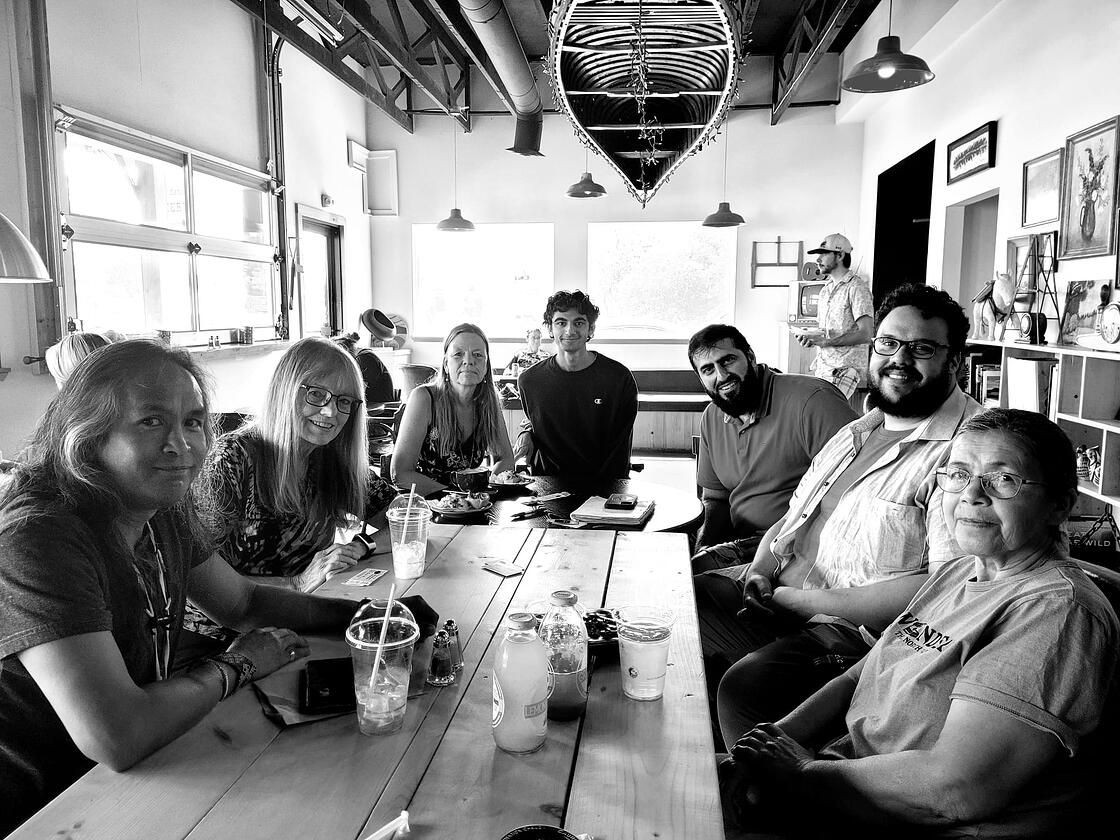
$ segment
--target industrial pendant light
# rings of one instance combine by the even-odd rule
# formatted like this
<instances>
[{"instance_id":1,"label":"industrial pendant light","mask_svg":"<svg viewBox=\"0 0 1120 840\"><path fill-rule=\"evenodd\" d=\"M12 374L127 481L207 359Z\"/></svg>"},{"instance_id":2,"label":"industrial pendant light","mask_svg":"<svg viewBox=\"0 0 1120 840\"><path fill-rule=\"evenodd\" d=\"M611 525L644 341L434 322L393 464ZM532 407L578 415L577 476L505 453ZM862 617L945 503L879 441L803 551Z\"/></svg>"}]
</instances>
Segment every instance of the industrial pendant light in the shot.
<instances>
[{"instance_id":1,"label":"industrial pendant light","mask_svg":"<svg viewBox=\"0 0 1120 840\"><path fill-rule=\"evenodd\" d=\"M924 60L916 56L901 52L900 38L890 35L893 11L893 0L891 0L888 15L888 35L879 39L876 55L857 64L853 70L842 83L842 88L847 91L864 93L889 92L915 87L927 83L936 77Z\"/></svg>"},{"instance_id":2,"label":"industrial pendant light","mask_svg":"<svg viewBox=\"0 0 1120 840\"><path fill-rule=\"evenodd\" d=\"M461 210L457 206L453 206L450 212L449 217L437 223L436 230L442 232L471 232L475 231L475 225L470 221L462 216ZM453 205L458 205L457 198L457 150L455 121L451 120L451 125L453 148Z\"/></svg>"},{"instance_id":3,"label":"industrial pendant light","mask_svg":"<svg viewBox=\"0 0 1120 840\"><path fill-rule=\"evenodd\" d=\"M600 197L606 194L606 189L594 181L589 171L584 171L580 180L576 183L571 185L566 192L567 196L575 198L595 198ZM585 170L588 170L588 152L585 147Z\"/></svg>"},{"instance_id":4,"label":"industrial pendant light","mask_svg":"<svg viewBox=\"0 0 1120 840\"><path fill-rule=\"evenodd\" d=\"M49 283L51 279L41 258L25 235L9 220L0 213L0 283Z\"/></svg>"},{"instance_id":5,"label":"industrial pendant light","mask_svg":"<svg viewBox=\"0 0 1120 840\"><path fill-rule=\"evenodd\" d=\"M702 226L711 227L734 227L745 223L744 218L730 209L729 201L721 201L716 212L709 215L703 221ZM731 114L729 110L727 119L724 146L723 177L723 195L726 196L727 166Z\"/></svg>"}]
</instances>

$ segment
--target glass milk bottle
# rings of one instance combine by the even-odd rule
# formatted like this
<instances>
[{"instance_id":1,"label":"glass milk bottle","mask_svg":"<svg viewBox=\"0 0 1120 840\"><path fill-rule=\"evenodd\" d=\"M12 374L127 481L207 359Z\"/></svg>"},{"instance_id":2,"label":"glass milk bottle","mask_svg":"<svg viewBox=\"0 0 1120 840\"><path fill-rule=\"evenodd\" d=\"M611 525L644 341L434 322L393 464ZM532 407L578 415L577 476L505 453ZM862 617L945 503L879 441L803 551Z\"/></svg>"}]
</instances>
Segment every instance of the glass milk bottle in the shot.
<instances>
[{"instance_id":1,"label":"glass milk bottle","mask_svg":"<svg viewBox=\"0 0 1120 840\"><path fill-rule=\"evenodd\" d=\"M540 624L539 634L548 651L550 676L552 687L548 702L548 718L561 721L573 720L583 713L587 698L587 685L588 639L585 622L576 608L577 594L567 590L558 590L551 594L551 606Z\"/></svg>"},{"instance_id":2,"label":"glass milk bottle","mask_svg":"<svg viewBox=\"0 0 1120 840\"><path fill-rule=\"evenodd\" d=\"M506 752L520 754L535 752L544 744L547 730L548 680L548 652L535 631L536 619L531 613L519 612L508 615L506 633L497 650L492 678L493 702L492 732L497 746Z\"/></svg>"}]
</instances>

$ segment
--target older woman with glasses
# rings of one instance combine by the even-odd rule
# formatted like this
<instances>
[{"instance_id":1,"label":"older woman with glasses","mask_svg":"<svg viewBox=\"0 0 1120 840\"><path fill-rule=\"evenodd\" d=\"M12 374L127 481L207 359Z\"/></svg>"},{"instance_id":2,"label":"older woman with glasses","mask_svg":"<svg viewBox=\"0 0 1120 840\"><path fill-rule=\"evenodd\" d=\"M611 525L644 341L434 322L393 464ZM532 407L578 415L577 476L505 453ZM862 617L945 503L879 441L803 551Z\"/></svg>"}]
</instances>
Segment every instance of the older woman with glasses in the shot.
<instances>
[{"instance_id":1,"label":"older woman with glasses","mask_svg":"<svg viewBox=\"0 0 1120 840\"><path fill-rule=\"evenodd\" d=\"M413 390L406 405L391 464L393 478L402 488L414 484L418 493L427 494L450 485L452 472L478 467L489 458L493 473L514 469L514 458L494 383L487 337L477 325L465 323L452 328L445 340L441 370L432 381Z\"/></svg>"},{"instance_id":2,"label":"older woman with glasses","mask_svg":"<svg viewBox=\"0 0 1120 840\"><path fill-rule=\"evenodd\" d=\"M328 339L313 337L298 341L281 357L270 381L262 411L251 423L218 439L206 464L199 487L211 512L220 552L236 570L252 575L282 577L289 587L307 592L357 562L368 550L361 542L335 543L336 528L346 525L348 515L383 523L383 513L397 491L368 468L362 377L351 354Z\"/></svg>"},{"instance_id":3,"label":"older woman with glasses","mask_svg":"<svg viewBox=\"0 0 1120 840\"><path fill-rule=\"evenodd\" d=\"M188 353L150 341L125 341L100 349L78 366L47 410L0 501L0 836L4 836L98 761L122 771L196 725L219 702L244 685L306 655L309 647L297 631L341 632L355 609L352 601L321 598L253 582L237 574L214 552L189 490L211 443L207 392L201 371ZM218 621L246 632L225 650L180 673L173 672L187 595Z\"/></svg>"},{"instance_id":4,"label":"older woman with glasses","mask_svg":"<svg viewBox=\"0 0 1120 840\"><path fill-rule=\"evenodd\" d=\"M749 819L771 816L813 831L847 829L922 827L921 836L1046 837L1071 835L1104 738L1098 732L1113 683L1118 632L1117 617L1105 597L1064 550L1061 528L1077 495L1073 448L1062 430L1039 413L994 409L969 419L955 436L946 465L935 472L945 518L964 555L938 568L861 662L827 685L783 719L757 727L739 740L721 769L725 807L742 820L746 799L763 805ZM843 714L848 733L815 753Z\"/></svg>"}]
</instances>

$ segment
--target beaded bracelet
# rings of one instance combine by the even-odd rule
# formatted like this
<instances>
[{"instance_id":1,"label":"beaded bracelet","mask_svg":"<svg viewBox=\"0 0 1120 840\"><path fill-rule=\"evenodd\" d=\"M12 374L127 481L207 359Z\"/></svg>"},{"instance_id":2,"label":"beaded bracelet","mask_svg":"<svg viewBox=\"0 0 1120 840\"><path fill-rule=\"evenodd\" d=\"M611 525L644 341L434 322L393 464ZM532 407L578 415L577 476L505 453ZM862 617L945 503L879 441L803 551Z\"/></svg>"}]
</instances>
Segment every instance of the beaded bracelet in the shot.
<instances>
[{"instance_id":1,"label":"beaded bracelet","mask_svg":"<svg viewBox=\"0 0 1120 840\"><path fill-rule=\"evenodd\" d=\"M236 681L231 694L253 681L256 671L256 666L248 657L234 652L227 651L214 656L210 659L230 665L234 670L237 676Z\"/></svg>"}]
</instances>

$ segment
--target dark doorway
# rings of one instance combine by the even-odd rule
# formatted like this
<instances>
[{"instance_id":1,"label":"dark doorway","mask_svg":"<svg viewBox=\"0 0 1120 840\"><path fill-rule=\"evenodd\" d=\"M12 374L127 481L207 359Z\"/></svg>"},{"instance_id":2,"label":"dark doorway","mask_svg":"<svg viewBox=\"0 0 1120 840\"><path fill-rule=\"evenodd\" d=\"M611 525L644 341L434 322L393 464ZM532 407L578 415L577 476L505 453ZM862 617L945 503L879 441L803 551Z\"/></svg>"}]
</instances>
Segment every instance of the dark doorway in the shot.
<instances>
[{"instance_id":1,"label":"dark doorway","mask_svg":"<svg viewBox=\"0 0 1120 840\"><path fill-rule=\"evenodd\" d=\"M925 283L928 246L935 143L931 142L880 174L878 181L874 258L873 297L876 307L891 290L905 283Z\"/></svg>"}]
</instances>

